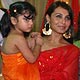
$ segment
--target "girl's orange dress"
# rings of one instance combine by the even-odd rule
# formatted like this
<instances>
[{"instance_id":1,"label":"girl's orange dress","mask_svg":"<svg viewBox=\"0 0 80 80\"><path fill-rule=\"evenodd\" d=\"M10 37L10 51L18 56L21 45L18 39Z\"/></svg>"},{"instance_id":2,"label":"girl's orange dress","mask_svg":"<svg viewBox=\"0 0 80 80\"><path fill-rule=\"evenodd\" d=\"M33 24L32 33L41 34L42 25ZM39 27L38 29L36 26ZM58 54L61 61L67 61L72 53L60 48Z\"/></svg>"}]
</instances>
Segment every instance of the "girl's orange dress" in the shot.
<instances>
[{"instance_id":1,"label":"girl's orange dress","mask_svg":"<svg viewBox=\"0 0 80 80\"><path fill-rule=\"evenodd\" d=\"M3 63L2 72L4 79L5 80L39 80L39 72L37 67L37 63L31 64L27 62L24 58L21 53L19 53L7 55L3 53L1 53L2 55Z\"/></svg>"}]
</instances>

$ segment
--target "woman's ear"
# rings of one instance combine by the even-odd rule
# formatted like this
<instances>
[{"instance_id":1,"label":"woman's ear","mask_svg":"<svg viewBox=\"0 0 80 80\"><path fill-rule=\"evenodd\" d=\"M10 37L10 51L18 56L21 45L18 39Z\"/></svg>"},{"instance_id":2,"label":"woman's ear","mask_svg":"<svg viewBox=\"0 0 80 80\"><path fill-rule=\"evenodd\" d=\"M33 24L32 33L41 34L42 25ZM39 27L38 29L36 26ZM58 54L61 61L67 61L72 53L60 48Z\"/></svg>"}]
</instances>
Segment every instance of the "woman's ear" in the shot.
<instances>
[{"instance_id":1,"label":"woman's ear","mask_svg":"<svg viewBox=\"0 0 80 80\"><path fill-rule=\"evenodd\" d=\"M15 17L11 17L11 23L14 25L18 24L17 23L17 19Z\"/></svg>"},{"instance_id":2,"label":"woman's ear","mask_svg":"<svg viewBox=\"0 0 80 80\"><path fill-rule=\"evenodd\" d=\"M50 22L50 18L49 15L46 15L46 18L47 22Z\"/></svg>"}]
</instances>

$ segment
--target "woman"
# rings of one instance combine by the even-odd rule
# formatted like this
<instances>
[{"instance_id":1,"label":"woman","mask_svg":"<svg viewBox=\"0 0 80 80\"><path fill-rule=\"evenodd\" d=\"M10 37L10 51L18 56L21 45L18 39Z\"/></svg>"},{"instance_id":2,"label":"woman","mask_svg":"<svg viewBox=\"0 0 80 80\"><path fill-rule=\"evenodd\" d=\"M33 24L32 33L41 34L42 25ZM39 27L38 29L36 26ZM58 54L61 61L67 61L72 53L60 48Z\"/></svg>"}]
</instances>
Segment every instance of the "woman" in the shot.
<instances>
[{"instance_id":1,"label":"woman","mask_svg":"<svg viewBox=\"0 0 80 80\"><path fill-rule=\"evenodd\" d=\"M39 57L37 61L38 61L38 65L40 74L40 80L78 80L78 63L79 49L75 46L66 41L63 37L63 34L66 38L70 38L71 34L71 27L73 26L73 15L72 10L69 5L64 2L57 1L53 3L52 3L49 7L45 14L45 20L47 20L43 22L45 22L45 26L43 30L42 30L44 35L48 35L43 37L44 43L41 48L41 52ZM70 32L67 32L70 34L68 35L66 35L66 33L67 31L70 31Z\"/></svg>"}]
</instances>

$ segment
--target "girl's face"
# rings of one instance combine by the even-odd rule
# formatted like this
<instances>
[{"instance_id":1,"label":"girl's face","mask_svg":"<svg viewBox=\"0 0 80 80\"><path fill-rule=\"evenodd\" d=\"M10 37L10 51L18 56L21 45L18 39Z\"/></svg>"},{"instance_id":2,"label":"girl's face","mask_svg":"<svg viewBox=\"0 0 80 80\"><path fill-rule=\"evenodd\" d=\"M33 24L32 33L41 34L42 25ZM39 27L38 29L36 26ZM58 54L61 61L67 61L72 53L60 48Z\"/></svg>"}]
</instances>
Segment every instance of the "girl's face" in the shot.
<instances>
[{"instance_id":1,"label":"girl's face","mask_svg":"<svg viewBox=\"0 0 80 80\"><path fill-rule=\"evenodd\" d=\"M51 15L51 17L47 15L46 16L47 21L49 22L52 29L54 31L58 33L62 33L61 34L67 31L71 23L71 20L69 14L67 10L61 7L58 7L58 9L57 7Z\"/></svg>"},{"instance_id":2,"label":"girl's face","mask_svg":"<svg viewBox=\"0 0 80 80\"><path fill-rule=\"evenodd\" d=\"M25 15L20 15L17 20L15 26L15 28L23 32L30 32L32 30L34 22L34 20L32 19L26 18L30 15L27 14L23 14Z\"/></svg>"}]
</instances>

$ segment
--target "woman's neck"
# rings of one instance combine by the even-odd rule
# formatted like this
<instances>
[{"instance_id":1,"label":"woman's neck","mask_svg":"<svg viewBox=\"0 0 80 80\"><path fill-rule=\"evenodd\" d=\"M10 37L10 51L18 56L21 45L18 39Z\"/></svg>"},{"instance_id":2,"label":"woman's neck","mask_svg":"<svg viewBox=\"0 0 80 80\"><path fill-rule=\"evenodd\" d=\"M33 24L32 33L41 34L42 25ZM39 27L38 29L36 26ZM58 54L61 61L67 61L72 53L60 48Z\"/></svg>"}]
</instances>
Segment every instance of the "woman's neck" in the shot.
<instances>
[{"instance_id":1,"label":"woman's neck","mask_svg":"<svg viewBox=\"0 0 80 80\"><path fill-rule=\"evenodd\" d=\"M58 45L64 45L69 43L65 40L64 39L62 34L56 34L52 33L51 35L46 37L45 40L46 42L51 44Z\"/></svg>"}]
</instances>

